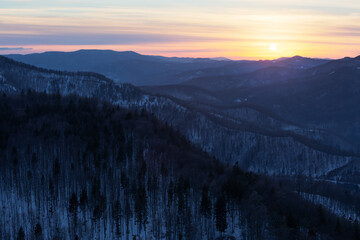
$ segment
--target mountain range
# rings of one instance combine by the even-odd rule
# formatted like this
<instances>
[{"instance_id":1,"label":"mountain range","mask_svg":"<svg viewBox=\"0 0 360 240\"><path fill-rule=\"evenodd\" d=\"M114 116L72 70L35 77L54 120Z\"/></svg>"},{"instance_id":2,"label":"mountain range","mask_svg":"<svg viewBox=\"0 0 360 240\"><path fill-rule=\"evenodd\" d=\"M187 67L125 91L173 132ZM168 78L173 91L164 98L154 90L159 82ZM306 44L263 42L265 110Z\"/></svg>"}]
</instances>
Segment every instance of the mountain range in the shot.
<instances>
[{"instance_id":1,"label":"mountain range","mask_svg":"<svg viewBox=\"0 0 360 240\"><path fill-rule=\"evenodd\" d=\"M360 57L335 60L306 58L298 56L268 61L233 61L224 59L172 58L140 55L136 53L93 50L82 50L70 53L51 52L40 54L0 56L1 127L0 149L4 184L0 184L3 193L0 201L3 216L10 216L13 208L27 209L23 221L13 221L27 226L25 232L30 233L31 224L36 225L35 236L39 231L36 221L47 229L53 229L61 219L67 219L59 231L73 237L109 239L115 237L113 228L125 229L137 236L164 234L170 239L187 234L187 239L214 237L218 225L208 220L208 232L198 229L205 221L198 212L196 202L205 197L200 185L209 182L211 202L218 217L222 194L235 205L228 205L231 210L227 217L239 218L237 228L235 219L224 237L221 233L217 239L229 239L238 238L287 239L295 234L306 239L349 239L358 237L359 205L358 187L360 176L360 106ZM25 200L32 196L46 213L39 217L34 206L26 206L19 202L8 202L13 193ZM151 166L156 181L167 172L172 172L164 183L161 196L152 187L152 177L146 166ZM135 218L131 217L132 211L123 214L117 211L117 203L109 201L115 192L120 194L119 204L127 209L134 209ZM149 201L167 201L172 191L177 191L174 202L162 205L139 203L150 194ZM80 186L92 194L88 205L77 204ZM165 225L160 219L166 217L171 222L170 208L173 214L180 216L183 223ZM22 194L24 176L32 183L31 194ZM151 223L141 220L148 209L139 206L152 206ZM178 207L184 198L189 207L185 213ZM23 179L15 184L16 194L8 186L15 179ZM183 182L183 176L190 179L190 193L186 193L188 184ZM0 230L0 235L9 238L15 234ZM155 227L157 222L169 231L165 233ZM191 215L197 227L189 231L190 223ZM56 219L50 220L53 213L53 206L57 206ZM47 188L41 186L41 182L49 187L49 197L44 197ZM48 236L57 236L57 231L43 233ZM117 180L121 181L121 189L112 184ZM78 216L74 209L81 209L83 216ZM126 175L135 185L127 185ZM133 219L133 225L124 224L128 219ZM77 220L87 231L79 230ZM177 183L177 190L172 189L172 181ZM79 171L79 178L72 174L73 170ZM122 168L111 168L119 163ZM51 165L46 159L55 159ZM67 192L59 197L58 192ZM6 218L0 218L4 225ZM164 167L158 160L163 159ZM152 231L141 230L147 227ZM44 168L35 168L39 164Z\"/></svg>"},{"instance_id":2,"label":"mountain range","mask_svg":"<svg viewBox=\"0 0 360 240\"><path fill-rule=\"evenodd\" d=\"M307 176L325 176L352 163L359 155L357 144L340 134L335 133L325 128L310 127L305 124L301 125L282 116L276 112L254 104L222 105L173 97L147 93L129 84L119 84L101 75L92 73L75 73L37 68L2 57L0 70L2 74L2 90L9 92L19 92L31 89L38 92L57 93L64 95L74 94L85 97L95 97L131 109L145 110L154 114L160 119L177 129L192 142L219 159L230 164L238 163L243 169L274 175L288 175L303 174ZM194 92L198 92L195 87Z\"/></svg>"},{"instance_id":3,"label":"mountain range","mask_svg":"<svg viewBox=\"0 0 360 240\"><path fill-rule=\"evenodd\" d=\"M231 61L222 59L196 58L184 58L153 56L142 55L132 51L123 52L119 52L108 50L80 50L75 52L49 52L24 55L7 55L9 58L43 68L65 71L89 71L102 74L118 83L130 83L134 85L163 85L180 83L194 78L210 76L217 74L226 75L231 74L246 73L266 67L275 66L282 66L286 65L292 68L308 68L328 61L329 60L302 58L298 57L287 59L282 59L271 61Z\"/></svg>"}]
</instances>

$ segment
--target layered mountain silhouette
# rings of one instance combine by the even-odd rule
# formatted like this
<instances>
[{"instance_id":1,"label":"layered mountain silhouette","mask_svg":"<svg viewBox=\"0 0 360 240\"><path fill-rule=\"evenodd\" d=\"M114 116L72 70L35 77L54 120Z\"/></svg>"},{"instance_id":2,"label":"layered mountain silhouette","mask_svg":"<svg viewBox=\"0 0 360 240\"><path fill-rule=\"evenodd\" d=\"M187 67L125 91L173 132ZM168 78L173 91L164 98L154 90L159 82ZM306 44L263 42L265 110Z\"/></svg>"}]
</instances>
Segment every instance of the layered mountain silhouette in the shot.
<instances>
[{"instance_id":1,"label":"layered mountain silhouette","mask_svg":"<svg viewBox=\"0 0 360 240\"><path fill-rule=\"evenodd\" d=\"M306 125L328 129L348 138L355 142L359 142L360 138L359 125L360 108L358 104L360 100L360 61L358 57L330 61L320 65L303 69L287 67L268 67L250 73L220 76L205 77L193 79L185 82L180 85L171 85L159 87L150 86L142 88L150 92L162 94L169 94L179 98L203 101L224 106L235 106L239 104L254 104L275 112L286 119ZM299 57L283 60L284 61L296 62Z\"/></svg>"},{"instance_id":2,"label":"layered mountain silhouette","mask_svg":"<svg viewBox=\"0 0 360 240\"><path fill-rule=\"evenodd\" d=\"M36 66L50 69L66 71L89 71L102 74L112 79L116 82L126 83L130 83L134 85L157 85L174 84L186 81L194 78L222 74L247 73L268 66L282 66L286 65L295 68L306 68L326 62L328 60L312 59L296 57L296 59L281 59L273 61L219 61L219 59L197 58L170 58L158 56L151 56L143 55L133 52L119 52L108 50L80 50L75 52L49 52L24 55L8 55L9 58Z\"/></svg>"},{"instance_id":3,"label":"layered mountain silhouette","mask_svg":"<svg viewBox=\"0 0 360 240\"><path fill-rule=\"evenodd\" d=\"M297 56L269 61L232 61L225 59L168 58L157 56L145 56L132 52L94 51L68 53L49 53L25 55L0 56L0 154L1 168L0 225L5 226L12 219L8 228L0 228L0 239L41 239L45 237L57 239L120 239L148 237L174 239L289 239L295 236L301 239L359 239L359 222L360 136L360 57L335 60L311 59ZM19 63L16 58L27 59Z\"/></svg>"},{"instance_id":4,"label":"layered mountain silhouette","mask_svg":"<svg viewBox=\"0 0 360 240\"><path fill-rule=\"evenodd\" d=\"M283 117L275 112L255 104L225 105L214 104L198 101L190 101L175 97L152 94L148 94L129 84L117 84L102 75L91 73L74 73L43 69L24 64L2 57L0 66L1 76L1 89L5 92L12 93L30 90L55 94L68 95L74 94L85 97L95 97L129 109L146 110L180 131L192 142L221 160L233 164L237 162L243 169L269 174L286 175L303 174L309 176L325 176L336 169L345 167L358 156L357 144L340 135L323 128L309 127ZM206 95L206 91L201 91Z\"/></svg>"}]
</instances>

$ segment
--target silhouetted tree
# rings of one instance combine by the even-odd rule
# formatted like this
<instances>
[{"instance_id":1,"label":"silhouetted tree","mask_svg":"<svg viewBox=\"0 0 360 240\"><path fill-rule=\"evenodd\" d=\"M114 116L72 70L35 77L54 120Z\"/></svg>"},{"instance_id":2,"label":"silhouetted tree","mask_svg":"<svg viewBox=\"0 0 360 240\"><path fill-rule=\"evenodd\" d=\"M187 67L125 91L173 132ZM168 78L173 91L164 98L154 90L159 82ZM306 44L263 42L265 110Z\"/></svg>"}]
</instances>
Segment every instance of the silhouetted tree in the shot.
<instances>
[{"instance_id":1,"label":"silhouetted tree","mask_svg":"<svg viewBox=\"0 0 360 240\"><path fill-rule=\"evenodd\" d=\"M37 223L34 230L34 235L36 240L42 240L42 228L40 224L41 223Z\"/></svg>"},{"instance_id":2,"label":"silhouetted tree","mask_svg":"<svg viewBox=\"0 0 360 240\"><path fill-rule=\"evenodd\" d=\"M78 205L78 201L77 197L75 193L72 193L69 203L69 212L72 214L76 214Z\"/></svg>"},{"instance_id":3,"label":"silhouetted tree","mask_svg":"<svg viewBox=\"0 0 360 240\"><path fill-rule=\"evenodd\" d=\"M115 231L116 235L118 238L121 237L121 231L120 227L121 225L121 221L122 213L121 204L119 200L116 200L113 206L112 213L112 217L115 223L115 227L116 229Z\"/></svg>"},{"instance_id":4,"label":"silhouetted tree","mask_svg":"<svg viewBox=\"0 0 360 240\"><path fill-rule=\"evenodd\" d=\"M140 232L142 228L146 223L147 221L147 201L146 190L144 186L142 185L137 188L137 189L135 197L135 217L140 227Z\"/></svg>"},{"instance_id":5,"label":"silhouetted tree","mask_svg":"<svg viewBox=\"0 0 360 240\"><path fill-rule=\"evenodd\" d=\"M25 240L25 235L24 231L22 227L21 226L18 232L16 240Z\"/></svg>"},{"instance_id":6,"label":"silhouetted tree","mask_svg":"<svg viewBox=\"0 0 360 240\"><path fill-rule=\"evenodd\" d=\"M56 157L53 168L53 173L56 179L57 179L60 173L60 165L58 157L57 159Z\"/></svg>"},{"instance_id":7,"label":"silhouetted tree","mask_svg":"<svg viewBox=\"0 0 360 240\"><path fill-rule=\"evenodd\" d=\"M215 210L216 226L217 230L223 233L226 230L227 226L227 217L226 202L223 196L222 195L218 197L215 204Z\"/></svg>"},{"instance_id":8,"label":"silhouetted tree","mask_svg":"<svg viewBox=\"0 0 360 240\"><path fill-rule=\"evenodd\" d=\"M206 218L210 217L211 213L211 203L208 194L208 187L205 185L204 184L202 191L201 197L200 212L203 216L208 217Z\"/></svg>"}]
</instances>

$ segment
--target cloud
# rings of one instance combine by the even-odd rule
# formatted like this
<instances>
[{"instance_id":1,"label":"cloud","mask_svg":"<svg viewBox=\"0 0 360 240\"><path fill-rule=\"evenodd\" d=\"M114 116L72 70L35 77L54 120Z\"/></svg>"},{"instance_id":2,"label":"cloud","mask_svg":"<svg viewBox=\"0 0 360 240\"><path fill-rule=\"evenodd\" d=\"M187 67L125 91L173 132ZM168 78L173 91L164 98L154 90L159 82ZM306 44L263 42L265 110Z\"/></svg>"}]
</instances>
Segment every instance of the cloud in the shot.
<instances>
[{"instance_id":1,"label":"cloud","mask_svg":"<svg viewBox=\"0 0 360 240\"><path fill-rule=\"evenodd\" d=\"M32 48L16 47L0 47L0 51L17 51L28 50L32 50Z\"/></svg>"},{"instance_id":2,"label":"cloud","mask_svg":"<svg viewBox=\"0 0 360 240\"><path fill-rule=\"evenodd\" d=\"M0 34L0 44L4 45L8 45L12 43L22 45L105 45L128 44L165 43L196 42L211 42L231 40L231 39L220 37L185 36L168 34L130 34L126 33L110 34L89 34L91 33L77 34L72 33L66 34L53 34L55 35L43 34L32 35L24 34ZM4 48L3 50L29 50L27 49L16 48L12 49Z\"/></svg>"},{"instance_id":3,"label":"cloud","mask_svg":"<svg viewBox=\"0 0 360 240\"><path fill-rule=\"evenodd\" d=\"M276 57L298 55L338 58L344 55L355 56L360 45L360 9L359 0L330 1L326 0L286 0L202 0L198 1L188 0L177 1L161 0L146 1L140 0L103 0L100 5L97 0L67 0L57 1L29 0L30 4L4 4L0 6L0 53L22 53L57 50L76 50L80 48L95 48L125 50L136 50L148 53L184 56L223 56L235 58L239 56L253 59L264 58L272 59ZM276 55L268 49L269 43L278 43ZM17 46L32 47L33 50L18 49ZM28 0L0 0L8 2ZM160 7L155 7L155 1ZM4 50L1 46L9 47Z\"/></svg>"}]
</instances>

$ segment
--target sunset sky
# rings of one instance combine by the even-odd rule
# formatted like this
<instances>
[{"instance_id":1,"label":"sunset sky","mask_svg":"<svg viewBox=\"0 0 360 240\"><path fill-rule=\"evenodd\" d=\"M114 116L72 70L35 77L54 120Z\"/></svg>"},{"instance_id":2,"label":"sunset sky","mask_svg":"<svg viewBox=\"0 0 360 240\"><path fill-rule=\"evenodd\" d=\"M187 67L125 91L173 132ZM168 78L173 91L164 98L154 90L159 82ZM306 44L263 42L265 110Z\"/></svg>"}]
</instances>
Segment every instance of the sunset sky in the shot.
<instances>
[{"instance_id":1,"label":"sunset sky","mask_svg":"<svg viewBox=\"0 0 360 240\"><path fill-rule=\"evenodd\" d=\"M268 59L298 55L323 58L340 58L346 56L354 57L360 54L360 0L217 0L68 0L0 0L0 54L52 51L71 51L81 49L111 49L120 51L131 50L144 54L187 57L228 57L234 59Z\"/></svg>"}]
</instances>

